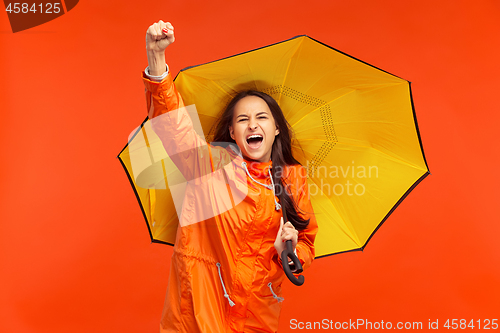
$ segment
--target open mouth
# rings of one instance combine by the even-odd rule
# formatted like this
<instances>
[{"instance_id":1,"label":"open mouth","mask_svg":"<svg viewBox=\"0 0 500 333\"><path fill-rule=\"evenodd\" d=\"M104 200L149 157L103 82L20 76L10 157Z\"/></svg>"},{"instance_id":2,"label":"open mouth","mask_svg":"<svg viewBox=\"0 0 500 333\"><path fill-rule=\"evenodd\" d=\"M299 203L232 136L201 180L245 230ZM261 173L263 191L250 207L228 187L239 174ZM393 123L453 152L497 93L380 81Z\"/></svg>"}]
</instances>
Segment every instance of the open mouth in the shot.
<instances>
[{"instance_id":1,"label":"open mouth","mask_svg":"<svg viewBox=\"0 0 500 333\"><path fill-rule=\"evenodd\" d=\"M258 149L261 145L263 140L263 136L258 134L254 135L252 135L248 137L247 138L247 142L248 146L252 149Z\"/></svg>"}]
</instances>

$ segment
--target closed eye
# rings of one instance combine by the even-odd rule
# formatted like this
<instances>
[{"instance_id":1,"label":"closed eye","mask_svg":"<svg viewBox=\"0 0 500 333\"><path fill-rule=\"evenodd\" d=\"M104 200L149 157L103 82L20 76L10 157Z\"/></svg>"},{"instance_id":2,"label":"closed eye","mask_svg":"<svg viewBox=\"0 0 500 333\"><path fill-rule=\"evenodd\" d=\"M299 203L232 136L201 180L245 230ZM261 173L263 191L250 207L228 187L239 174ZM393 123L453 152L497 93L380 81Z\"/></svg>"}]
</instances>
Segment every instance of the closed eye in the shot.
<instances>
[{"instance_id":1,"label":"closed eye","mask_svg":"<svg viewBox=\"0 0 500 333\"><path fill-rule=\"evenodd\" d=\"M246 121L249 119L247 118L241 118L237 120L237 122L241 122ZM266 116L260 116L256 118L260 119L268 119L268 117Z\"/></svg>"}]
</instances>

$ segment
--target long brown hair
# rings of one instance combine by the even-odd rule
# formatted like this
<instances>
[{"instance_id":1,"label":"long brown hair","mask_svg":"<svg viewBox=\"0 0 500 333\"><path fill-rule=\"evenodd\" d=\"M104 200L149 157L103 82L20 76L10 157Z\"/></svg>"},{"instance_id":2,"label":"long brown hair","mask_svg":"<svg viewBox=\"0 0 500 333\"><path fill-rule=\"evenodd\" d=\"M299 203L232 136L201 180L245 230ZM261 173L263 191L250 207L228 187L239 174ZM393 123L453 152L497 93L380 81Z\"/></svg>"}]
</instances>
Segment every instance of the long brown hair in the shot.
<instances>
[{"instance_id":1,"label":"long brown hair","mask_svg":"<svg viewBox=\"0 0 500 333\"><path fill-rule=\"evenodd\" d=\"M279 130L279 134L275 138L272 148L271 156L272 164L272 175L275 186L275 193L280 194L282 208L286 210L287 218L294 226L298 230L304 230L308 225L310 219L306 220L299 216L297 209L300 209L287 189L281 176L285 167L300 164L293 156L292 152L291 143L293 132L285 118L281 109L275 100L270 96L262 92L251 90L239 92L230 102L219 119L216 128L214 138L215 142L235 142L231 137L228 129L232 125L234 110L237 103L246 96L255 96L264 100L268 106Z\"/></svg>"}]
</instances>

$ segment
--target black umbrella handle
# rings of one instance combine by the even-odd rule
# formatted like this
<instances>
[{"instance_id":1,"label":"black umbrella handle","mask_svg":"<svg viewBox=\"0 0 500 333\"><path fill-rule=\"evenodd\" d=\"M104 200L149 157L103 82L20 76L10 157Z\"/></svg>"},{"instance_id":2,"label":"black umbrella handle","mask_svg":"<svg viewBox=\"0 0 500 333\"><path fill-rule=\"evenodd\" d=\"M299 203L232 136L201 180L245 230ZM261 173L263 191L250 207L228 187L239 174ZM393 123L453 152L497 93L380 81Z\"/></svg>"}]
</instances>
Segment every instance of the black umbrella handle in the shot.
<instances>
[{"instance_id":1,"label":"black umbrella handle","mask_svg":"<svg viewBox=\"0 0 500 333\"><path fill-rule=\"evenodd\" d=\"M296 269L295 274L302 273L303 269L299 259L295 254L293 250L292 240L286 240L286 246L285 250L283 250L281 254L282 264L284 271L289 280L294 284L300 287L304 282L304 276L300 275L297 279L292 272L290 267L288 258L290 258L294 264Z\"/></svg>"},{"instance_id":2,"label":"black umbrella handle","mask_svg":"<svg viewBox=\"0 0 500 333\"><path fill-rule=\"evenodd\" d=\"M304 283L304 276L300 275L297 279L293 274L290 267L288 258L290 258L294 264L296 269L295 273L298 274L302 272L303 270L302 266L298 258L295 254L293 248L292 240L287 240L285 248L281 253L282 265L285 273L289 280L295 285L300 286ZM288 221L286 211L284 207L284 192L282 189L280 197L280 200L282 204L282 213L284 222Z\"/></svg>"}]
</instances>

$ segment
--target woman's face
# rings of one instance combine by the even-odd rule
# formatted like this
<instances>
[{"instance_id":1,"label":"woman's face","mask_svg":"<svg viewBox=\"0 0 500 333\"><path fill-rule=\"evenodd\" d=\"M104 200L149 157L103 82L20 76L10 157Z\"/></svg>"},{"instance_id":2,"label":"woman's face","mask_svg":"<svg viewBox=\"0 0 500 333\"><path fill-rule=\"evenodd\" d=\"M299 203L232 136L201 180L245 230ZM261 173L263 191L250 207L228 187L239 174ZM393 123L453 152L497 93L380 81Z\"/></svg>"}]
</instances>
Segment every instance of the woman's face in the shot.
<instances>
[{"instance_id":1,"label":"woman's face","mask_svg":"<svg viewBox=\"0 0 500 333\"><path fill-rule=\"evenodd\" d=\"M259 97L255 96L248 96L243 98L235 105L232 124L229 129L231 138L235 140L245 158L261 162L267 162L270 160L272 147L276 135L278 135L279 131L276 125L270 109L265 101Z\"/></svg>"}]
</instances>

